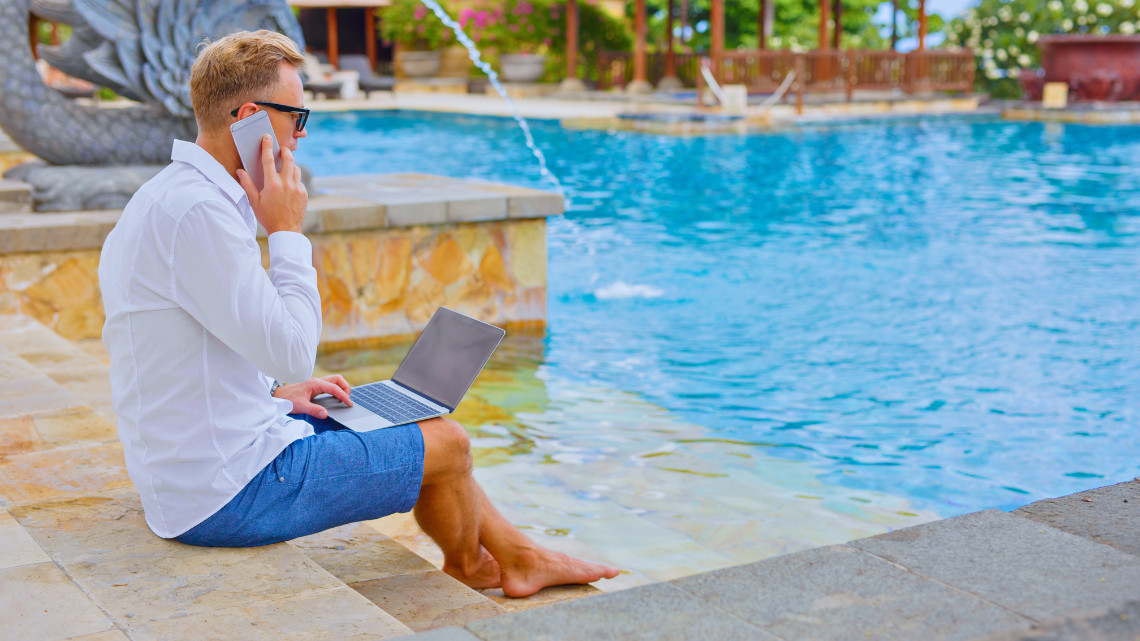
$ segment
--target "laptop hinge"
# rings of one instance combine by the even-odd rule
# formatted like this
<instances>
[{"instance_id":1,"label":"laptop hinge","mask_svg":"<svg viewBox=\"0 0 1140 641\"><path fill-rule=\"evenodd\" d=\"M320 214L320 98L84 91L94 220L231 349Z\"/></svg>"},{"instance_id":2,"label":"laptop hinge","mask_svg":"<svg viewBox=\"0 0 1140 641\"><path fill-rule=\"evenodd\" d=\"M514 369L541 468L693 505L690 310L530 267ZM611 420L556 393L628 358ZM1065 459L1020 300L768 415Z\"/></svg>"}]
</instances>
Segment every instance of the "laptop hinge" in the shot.
<instances>
[{"instance_id":1,"label":"laptop hinge","mask_svg":"<svg viewBox=\"0 0 1140 641\"><path fill-rule=\"evenodd\" d=\"M439 406L446 408L450 414L455 409L417 390L415 390L405 385L394 379L390 379L393 383L410 392L429 400Z\"/></svg>"}]
</instances>

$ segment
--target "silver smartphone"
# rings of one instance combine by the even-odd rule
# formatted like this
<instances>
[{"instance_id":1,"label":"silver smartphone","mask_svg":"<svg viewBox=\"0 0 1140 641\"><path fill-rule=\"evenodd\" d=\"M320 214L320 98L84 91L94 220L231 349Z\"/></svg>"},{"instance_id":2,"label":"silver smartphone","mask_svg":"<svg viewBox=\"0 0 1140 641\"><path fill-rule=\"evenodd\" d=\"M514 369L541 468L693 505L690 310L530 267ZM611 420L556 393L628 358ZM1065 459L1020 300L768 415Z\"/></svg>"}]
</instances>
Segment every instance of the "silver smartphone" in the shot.
<instances>
[{"instance_id":1,"label":"silver smartphone","mask_svg":"<svg viewBox=\"0 0 1140 641\"><path fill-rule=\"evenodd\" d=\"M275 135L267 112L262 110L231 125L230 129L240 158L244 168L250 176L256 188L260 191L264 186L263 166L261 148L263 136L268 133L271 138L273 155L277 172L280 173L282 166L282 159L278 142Z\"/></svg>"}]
</instances>

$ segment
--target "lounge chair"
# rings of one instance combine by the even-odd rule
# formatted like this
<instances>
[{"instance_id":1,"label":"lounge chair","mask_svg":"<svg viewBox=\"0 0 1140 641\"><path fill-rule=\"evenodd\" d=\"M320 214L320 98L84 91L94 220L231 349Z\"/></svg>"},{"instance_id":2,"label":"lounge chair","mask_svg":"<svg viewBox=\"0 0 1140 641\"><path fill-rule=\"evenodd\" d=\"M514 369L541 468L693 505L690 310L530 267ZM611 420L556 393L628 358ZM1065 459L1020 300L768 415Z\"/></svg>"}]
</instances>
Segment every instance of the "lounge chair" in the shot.
<instances>
[{"instance_id":1,"label":"lounge chair","mask_svg":"<svg viewBox=\"0 0 1140 641\"><path fill-rule=\"evenodd\" d=\"M334 80L330 72L332 66L322 64L316 57L311 54L306 53L303 68L303 91L311 92L315 97L319 95L328 98L340 98L343 82L339 80Z\"/></svg>"},{"instance_id":2,"label":"lounge chair","mask_svg":"<svg viewBox=\"0 0 1140 641\"><path fill-rule=\"evenodd\" d=\"M370 61L367 56L356 54L342 54L339 60L340 69L355 71L359 74L359 86L367 98L371 91L394 91L396 83L395 78L388 76L378 76L373 74Z\"/></svg>"}]
</instances>

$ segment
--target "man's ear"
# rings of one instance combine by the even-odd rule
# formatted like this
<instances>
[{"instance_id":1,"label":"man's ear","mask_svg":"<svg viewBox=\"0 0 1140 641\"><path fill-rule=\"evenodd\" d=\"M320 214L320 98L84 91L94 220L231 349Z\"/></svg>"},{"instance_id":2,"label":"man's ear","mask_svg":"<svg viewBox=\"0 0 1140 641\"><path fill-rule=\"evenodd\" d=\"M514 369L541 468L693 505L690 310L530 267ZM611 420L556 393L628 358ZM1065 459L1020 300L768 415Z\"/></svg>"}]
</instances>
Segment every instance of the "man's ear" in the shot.
<instances>
[{"instance_id":1,"label":"man's ear","mask_svg":"<svg viewBox=\"0 0 1140 641\"><path fill-rule=\"evenodd\" d=\"M239 109L237 116L238 120L244 119L252 115L261 110L261 108L251 102L245 102Z\"/></svg>"}]
</instances>

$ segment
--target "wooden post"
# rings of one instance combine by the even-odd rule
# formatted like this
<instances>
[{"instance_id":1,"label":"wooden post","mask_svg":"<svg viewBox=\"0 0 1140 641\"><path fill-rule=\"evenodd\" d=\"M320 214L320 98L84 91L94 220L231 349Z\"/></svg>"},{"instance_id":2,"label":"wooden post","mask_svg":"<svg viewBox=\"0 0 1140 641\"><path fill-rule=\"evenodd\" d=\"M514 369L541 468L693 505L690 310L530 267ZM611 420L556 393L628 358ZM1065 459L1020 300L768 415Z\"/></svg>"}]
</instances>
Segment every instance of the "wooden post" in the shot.
<instances>
[{"instance_id":1,"label":"wooden post","mask_svg":"<svg viewBox=\"0 0 1140 641\"><path fill-rule=\"evenodd\" d=\"M833 48L837 50L841 49L842 17L842 0L834 0L834 17Z\"/></svg>"},{"instance_id":2,"label":"wooden post","mask_svg":"<svg viewBox=\"0 0 1140 641\"><path fill-rule=\"evenodd\" d=\"M676 62L674 44L674 16L675 0L668 0L667 6L666 37L667 47L665 61L665 78L676 78Z\"/></svg>"},{"instance_id":3,"label":"wooden post","mask_svg":"<svg viewBox=\"0 0 1140 641\"><path fill-rule=\"evenodd\" d=\"M820 14L818 32L818 50L827 50L829 47L828 39L829 27L829 0L819 0L819 12Z\"/></svg>"},{"instance_id":4,"label":"wooden post","mask_svg":"<svg viewBox=\"0 0 1140 641\"><path fill-rule=\"evenodd\" d=\"M796 113L801 116L804 111L804 82L803 78L805 69L803 54L794 54L794 70L796 74L795 80L796 96Z\"/></svg>"},{"instance_id":5,"label":"wooden post","mask_svg":"<svg viewBox=\"0 0 1140 641\"><path fill-rule=\"evenodd\" d=\"M856 76L855 70L856 60L856 52L850 49L847 53L846 88L846 101L850 103L853 99L853 94Z\"/></svg>"},{"instance_id":6,"label":"wooden post","mask_svg":"<svg viewBox=\"0 0 1140 641\"><path fill-rule=\"evenodd\" d=\"M645 0L636 0L635 5L634 25L635 37L633 61L633 78L627 90L633 93L648 93L652 88L648 81L647 70L647 35L646 4Z\"/></svg>"},{"instance_id":7,"label":"wooden post","mask_svg":"<svg viewBox=\"0 0 1140 641\"><path fill-rule=\"evenodd\" d=\"M774 0L759 0L759 7L757 24L758 32L758 48L764 51L767 47L767 20L768 4Z\"/></svg>"},{"instance_id":8,"label":"wooden post","mask_svg":"<svg viewBox=\"0 0 1140 641\"><path fill-rule=\"evenodd\" d=\"M366 51L370 64L370 70L375 72L377 65L377 51L376 46L377 28L377 24L374 7L370 6L365 8L365 35Z\"/></svg>"},{"instance_id":9,"label":"wooden post","mask_svg":"<svg viewBox=\"0 0 1140 641\"><path fill-rule=\"evenodd\" d=\"M335 67L338 67L339 60L337 22L336 9L330 6L327 10L328 53L329 63Z\"/></svg>"},{"instance_id":10,"label":"wooden post","mask_svg":"<svg viewBox=\"0 0 1140 641\"><path fill-rule=\"evenodd\" d=\"M577 62L578 46L579 24L579 16L577 0L567 0L566 7L566 48L565 52L566 64L566 79L577 79Z\"/></svg>"},{"instance_id":11,"label":"wooden post","mask_svg":"<svg viewBox=\"0 0 1140 641\"><path fill-rule=\"evenodd\" d=\"M720 83L723 79L723 59L725 40L725 21L724 0L711 0L710 13L710 30L711 42L710 51L713 76Z\"/></svg>"},{"instance_id":12,"label":"wooden post","mask_svg":"<svg viewBox=\"0 0 1140 641\"><path fill-rule=\"evenodd\" d=\"M897 50L897 43L898 39L897 26L898 0L892 0L892 19L891 23L892 27L891 34L891 50L893 51Z\"/></svg>"},{"instance_id":13,"label":"wooden post","mask_svg":"<svg viewBox=\"0 0 1140 641\"><path fill-rule=\"evenodd\" d=\"M927 33L927 17L925 9L925 0L919 0L919 22L918 45L918 51L925 51L925 41Z\"/></svg>"}]
</instances>

